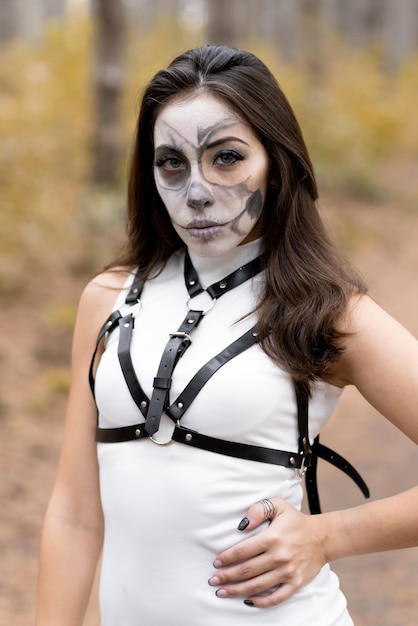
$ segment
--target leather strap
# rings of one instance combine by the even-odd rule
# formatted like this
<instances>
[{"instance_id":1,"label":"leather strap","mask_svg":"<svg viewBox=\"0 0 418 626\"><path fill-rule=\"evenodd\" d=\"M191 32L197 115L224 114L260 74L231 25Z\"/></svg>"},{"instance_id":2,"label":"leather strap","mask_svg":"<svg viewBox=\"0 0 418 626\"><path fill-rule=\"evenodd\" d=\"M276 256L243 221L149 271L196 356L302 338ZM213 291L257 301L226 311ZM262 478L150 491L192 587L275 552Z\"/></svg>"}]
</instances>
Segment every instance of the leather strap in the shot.
<instances>
[{"instance_id":1,"label":"leather strap","mask_svg":"<svg viewBox=\"0 0 418 626\"><path fill-rule=\"evenodd\" d=\"M208 436L182 426L175 425L171 441L212 452L246 460L284 466L293 469L300 469L302 464L302 457L294 453L242 443L225 440ZM96 428L96 441L102 443L119 443L139 439L149 438L143 423L119 428L102 429Z\"/></svg>"},{"instance_id":2,"label":"leather strap","mask_svg":"<svg viewBox=\"0 0 418 626\"><path fill-rule=\"evenodd\" d=\"M179 425L174 428L172 436L173 441L208 451L242 459L284 466L293 469L302 469L303 456L290 452L224 440L208 436ZM318 458L322 458L342 471L352 479L362 492L365 498L369 498L369 489L360 475L346 459L329 448L319 443L319 438L316 438L312 447L312 462L306 472L306 488L310 514L317 514L321 512L317 481L317 466ZM143 423L125 427L109 429L96 429L96 441L104 443L114 443L147 438Z\"/></svg>"},{"instance_id":3,"label":"leather strap","mask_svg":"<svg viewBox=\"0 0 418 626\"><path fill-rule=\"evenodd\" d=\"M214 283L205 289L201 285L198 275L191 261L188 251L186 250L184 266L184 275L186 287L191 298L205 291L214 299L217 299L227 292L242 284L259 273L262 270L261 257L256 258L229 274L221 280Z\"/></svg>"},{"instance_id":4,"label":"leather strap","mask_svg":"<svg viewBox=\"0 0 418 626\"><path fill-rule=\"evenodd\" d=\"M95 441L102 443L119 443L139 439L148 438L148 434L145 430L145 423L141 423L139 424L131 425L123 427L111 428L101 428L97 427L96 430Z\"/></svg>"},{"instance_id":5,"label":"leather strap","mask_svg":"<svg viewBox=\"0 0 418 626\"><path fill-rule=\"evenodd\" d=\"M124 302L129 305L133 305L140 301L140 298L145 282L144 280L140 278L140 269L138 268L131 286Z\"/></svg>"},{"instance_id":6,"label":"leather strap","mask_svg":"<svg viewBox=\"0 0 418 626\"><path fill-rule=\"evenodd\" d=\"M191 343L190 334L200 323L205 313L197 310L189 310L179 329L171 334L160 361L158 371L153 383L153 391L146 416L146 430L151 437L158 431L163 411L168 410L168 401L174 368ZM204 290L215 300L242 284L261 271L261 262L259 257L242 266L222 279L209 286L206 290L202 287L196 271L190 259L188 252L186 250L184 266L184 275L185 283L190 299Z\"/></svg>"},{"instance_id":7,"label":"leather strap","mask_svg":"<svg viewBox=\"0 0 418 626\"><path fill-rule=\"evenodd\" d=\"M312 446L312 453L311 457L312 461L306 472L305 479L306 489L309 507L311 514L317 514L321 513L321 509L318 490L317 477L317 466L319 457L333 465L350 477L362 492L365 498L370 498L370 493L368 487L356 469L343 457L331 449L318 442L320 436L316 437Z\"/></svg>"},{"instance_id":8,"label":"leather strap","mask_svg":"<svg viewBox=\"0 0 418 626\"><path fill-rule=\"evenodd\" d=\"M311 461L310 457L312 452L309 437L309 418L308 414L309 408L309 403L307 394L302 387L297 381L294 381L294 386L296 397L297 406L299 438L298 439L298 449L300 454L304 456L305 460L305 468L309 467Z\"/></svg>"},{"instance_id":9,"label":"leather strap","mask_svg":"<svg viewBox=\"0 0 418 626\"><path fill-rule=\"evenodd\" d=\"M180 419L206 383L223 365L238 355L257 342L257 334L254 326L240 337L211 359L203 366L196 373L181 393L167 409L166 412L175 422Z\"/></svg>"},{"instance_id":10,"label":"leather strap","mask_svg":"<svg viewBox=\"0 0 418 626\"><path fill-rule=\"evenodd\" d=\"M331 449L323 445L319 441L319 434L314 440L314 444L310 444L308 427L309 423L309 406L307 393L303 389L297 382L294 382L298 411L299 443L299 452L304 460L302 469L305 474L305 482L309 508L311 514L317 514L321 513L321 509L318 488L318 479L317 470L319 457L335 466L350 477L360 489L365 497L369 498L369 490L365 482L355 468L344 458Z\"/></svg>"},{"instance_id":11,"label":"leather strap","mask_svg":"<svg viewBox=\"0 0 418 626\"><path fill-rule=\"evenodd\" d=\"M319 436L315 439L311 449L309 464L307 469L305 457L301 454L224 440L205 435L176 424L173 432L172 441L213 452L239 458L284 466L290 468L302 470L306 469L305 481L310 514L317 514L321 513L317 479L317 470L318 458L322 458L342 471L352 479L367 499L370 495L368 487L356 469L343 457L331 449L319 443ZM144 427L144 422L136 425L108 429L96 428L96 441L104 443L114 443L149 437ZM173 417L175 412L173 406L170 412ZM300 406L304 406L302 402Z\"/></svg>"},{"instance_id":12,"label":"leather strap","mask_svg":"<svg viewBox=\"0 0 418 626\"><path fill-rule=\"evenodd\" d=\"M224 364L257 342L257 335L253 327L205 364L200 369L173 403L166 410L166 414L174 421L178 421L189 407L204 385ZM131 361L129 348L134 319L130 316L120 319L120 339L118 351L122 370L128 387L135 402L145 417L148 400L137 379ZM107 443L121 442L148 436L144 423L131 426L106 429L96 427L96 441Z\"/></svg>"},{"instance_id":13,"label":"leather strap","mask_svg":"<svg viewBox=\"0 0 418 626\"><path fill-rule=\"evenodd\" d=\"M191 341L188 334L197 327L203 317L203 311L188 311L186 317L176 333L172 333L163 353L158 370L157 375L154 379L153 390L146 419L146 430L151 437L159 428L162 412L166 409L172 380L172 373L178 361L190 345Z\"/></svg>"},{"instance_id":14,"label":"leather strap","mask_svg":"<svg viewBox=\"0 0 418 626\"><path fill-rule=\"evenodd\" d=\"M322 458L348 475L361 490L365 497L369 497L368 487L353 466L344 458L329 448L319 443L319 436L311 446L309 439L308 396L297 382L294 383L298 414L298 453L289 452L223 440L198 433L180 425L179 421L204 385L219 368L252 345L258 340L254 327L214 357L199 370L171 406L167 407L172 372L178 360L190 345L189 332L197 327L204 315L203 311L190 310L178 331L172 334L163 354L154 384L154 391L147 411L149 401L136 376L131 359L130 349L135 320L132 313L124 317L117 311L113 312L100 329L89 372L89 382L94 395L93 368L99 345L104 336L119 326L120 332L118 356L124 377L132 397L145 418L147 422L124 427L105 429L96 427L96 442L114 443L146 438L153 435L158 429L162 411L166 410L167 415L176 422L172 437L172 441L232 457L284 466L305 472L306 488L310 512L316 514L321 512L317 482L317 468L318 458ZM262 269L258 258L205 289L214 300L247 280ZM189 257L186 252L184 273L189 297L193 297L204 291ZM137 274L125 301L129 305L138 304L144 284Z\"/></svg>"},{"instance_id":15,"label":"leather strap","mask_svg":"<svg viewBox=\"0 0 418 626\"><path fill-rule=\"evenodd\" d=\"M181 426L176 426L173 431L172 440L186 445L236 458L253 461L283 466L288 468L299 469L302 463L302 457L292 452L283 451L264 447L214 438L197 432Z\"/></svg>"},{"instance_id":16,"label":"leather strap","mask_svg":"<svg viewBox=\"0 0 418 626\"><path fill-rule=\"evenodd\" d=\"M119 319L119 330L118 357L122 372L131 395L134 401L143 415L146 416L149 400L138 380L133 367L130 348L135 321L135 318L130 314Z\"/></svg>"},{"instance_id":17,"label":"leather strap","mask_svg":"<svg viewBox=\"0 0 418 626\"><path fill-rule=\"evenodd\" d=\"M104 323L99 331L94 352L90 363L89 372L89 384L93 397L95 397L95 382L93 372L97 353L100 343L106 334L108 334L116 328L122 316L119 310L117 310L112 312ZM140 271L138 267L133 282L124 302L130 305L138 304L140 301L140 297L145 283L140 277Z\"/></svg>"},{"instance_id":18,"label":"leather strap","mask_svg":"<svg viewBox=\"0 0 418 626\"><path fill-rule=\"evenodd\" d=\"M89 371L89 383L91 391L94 398L95 394L94 388L95 386L94 375L93 373L96 357L100 343L106 334L112 331L118 324L119 319L122 317L118 310L111 313L99 331L97 340L90 364Z\"/></svg>"}]
</instances>

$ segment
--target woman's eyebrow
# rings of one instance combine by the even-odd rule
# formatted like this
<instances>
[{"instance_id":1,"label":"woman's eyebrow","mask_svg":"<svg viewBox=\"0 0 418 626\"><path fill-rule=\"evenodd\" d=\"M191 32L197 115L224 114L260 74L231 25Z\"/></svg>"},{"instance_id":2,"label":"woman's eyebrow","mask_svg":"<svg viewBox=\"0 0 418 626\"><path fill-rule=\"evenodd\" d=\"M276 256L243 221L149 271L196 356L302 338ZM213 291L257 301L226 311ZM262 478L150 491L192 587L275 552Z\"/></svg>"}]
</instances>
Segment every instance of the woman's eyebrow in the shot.
<instances>
[{"instance_id":1,"label":"woman's eyebrow","mask_svg":"<svg viewBox=\"0 0 418 626\"><path fill-rule=\"evenodd\" d=\"M223 137L217 140L211 141L213 142L208 142L205 146L206 149L215 147L224 143L231 142L238 142L243 144L249 147L249 144L245 141L244 140L234 136L226 136L228 137Z\"/></svg>"},{"instance_id":2,"label":"woman's eyebrow","mask_svg":"<svg viewBox=\"0 0 418 626\"><path fill-rule=\"evenodd\" d=\"M229 128L236 126L240 123L238 120L232 119L233 120L227 119L223 121L225 123L219 122L205 128L198 128L198 132L197 137L199 145L207 145L210 141L211 137Z\"/></svg>"},{"instance_id":3,"label":"woman's eyebrow","mask_svg":"<svg viewBox=\"0 0 418 626\"><path fill-rule=\"evenodd\" d=\"M168 144L162 144L160 145L155 147L155 154L156 154L163 151L175 152L179 154L181 153L181 149L175 146Z\"/></svg>"}]
</instances>

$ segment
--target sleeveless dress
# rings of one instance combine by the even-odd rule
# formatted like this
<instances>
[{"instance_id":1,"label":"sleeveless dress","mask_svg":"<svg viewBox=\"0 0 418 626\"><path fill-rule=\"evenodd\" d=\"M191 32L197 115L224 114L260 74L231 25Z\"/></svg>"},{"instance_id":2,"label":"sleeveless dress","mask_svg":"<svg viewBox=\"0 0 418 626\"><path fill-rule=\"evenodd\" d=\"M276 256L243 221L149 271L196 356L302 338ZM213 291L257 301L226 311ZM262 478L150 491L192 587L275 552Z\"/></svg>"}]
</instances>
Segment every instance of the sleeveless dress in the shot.
<instances>
[{"instance_id":1,"label":"sleeveless dress","mask_svg":"<svg viewBox=\"0 0 418 626\"><path fill-rule=\"evenodd\" d=\"M263 498L278 496L300 509L302 498L301 478L294 469L231 457L173 442L166 446L158 446L149 439L115 443L97 443L101 494L105 523L105 532L100 585L101 626L353 626L336 576L326 564L314 580L281 605L265 609L245 606L243 599L218 598L207 580L214 574L213 561L219 552L251 535L236 529L249 506ZM294 390L290 378L255 344L227 363L206 383L182 418L182 424L203 434L223 439L296 452L298 432ZM145 393L151 398L153 382L169 333L175 331L184 318L188 296L183 277L184 250L174 254L161 274L146 283L141 298L142 306L136 315L131 349L134 368ZM176 398L199 368L255 324L255 315L241 318L252 310L263 278L259 275L222 295L195 330L190 346L175 367L170 397ZM108 338L97 372L95 389L100 428L114 428L144 421L127 388L117 357L118 333L116 329ZM259 240L237 247L222 258L203 258L189 253L203 287L207 287L257 256L259 252ZM339 388L320 382L316 387L309 405L310 436L314 438L329 419L341 393ZM155 439L167 442L173 429L173 423L164 413ZM131 277L119 296L115 308L126 313L125 296L132 282ZM209 308L208 294L200 294L193 303L194 308Z\"/></svg>"}]
</instances>

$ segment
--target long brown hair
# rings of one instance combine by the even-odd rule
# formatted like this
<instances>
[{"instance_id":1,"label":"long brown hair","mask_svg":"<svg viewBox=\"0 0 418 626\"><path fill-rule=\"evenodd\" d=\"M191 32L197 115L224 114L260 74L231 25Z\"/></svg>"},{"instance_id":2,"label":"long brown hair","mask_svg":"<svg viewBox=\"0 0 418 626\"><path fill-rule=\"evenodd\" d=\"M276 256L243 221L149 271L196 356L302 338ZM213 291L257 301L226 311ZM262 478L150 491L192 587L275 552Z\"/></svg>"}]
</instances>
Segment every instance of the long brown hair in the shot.
<instances>
[{"instance_id":1,"label":"long brown hair","mask_svg":"<svg viewBox=\"0 0 418 626\"><path fill-rule=\"evenodd\" d=\"M298 123L291 107L274 77L265 65L253 54L224 46L204 46L179 55L165 70L158 72L145 89L140 110L130 169L128 197L128 246L120 264L140 267L144 279L163 266L174 251L184 245L172 227L169 217L156 189L153 174L154 151L153 134L155 120L162 106L175 99L200 90L215 95L236 111L251 127L266 149L270 162L270 184L259 226L262 239L263 260L266 276L264 291L257 306L259 338L262 348L308 390L315 379L324 376L342 352L342 335L336 330L336 322L345 310L351 294L366 292L366 286L328 237L316 206L317 187L311 161Z\"/></svg>"}]
</instances>

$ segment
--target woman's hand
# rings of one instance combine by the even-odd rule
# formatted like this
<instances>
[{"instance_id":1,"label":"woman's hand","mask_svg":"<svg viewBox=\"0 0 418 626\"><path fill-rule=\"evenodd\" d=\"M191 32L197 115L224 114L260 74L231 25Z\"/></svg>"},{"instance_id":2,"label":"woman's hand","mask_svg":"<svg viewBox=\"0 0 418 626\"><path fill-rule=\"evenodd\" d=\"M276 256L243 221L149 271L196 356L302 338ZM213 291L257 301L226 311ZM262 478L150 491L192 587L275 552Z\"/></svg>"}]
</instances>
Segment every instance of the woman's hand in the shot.
<instances>
[{"instance_id":1,"label":"woman's hand","mask_svg":"<svg viewBox=\"0 0 418 626\"><path fill-rule=\"evenodd\" d=\"M313 579L327 561L325 550L325 543L326 534L321 523L321 515L311 516L301 513L288 503L280 498L270 498L276 511L268 528L224 551L216 557L214 564L218 571L210 578L209 584L218 587L216 595L221 598L229 598L244 597L246 604L253 605L261 608L273 606L291 597L294 593ZM263 505L260 501L248 508L247 516L240 523L239 528L245 531L253 530L265 522Z\"/></svg>"}]
</instances>

